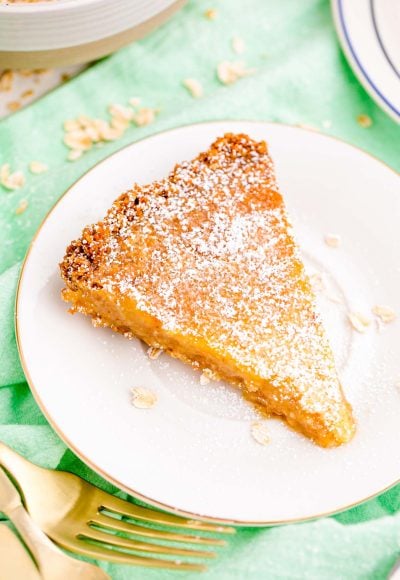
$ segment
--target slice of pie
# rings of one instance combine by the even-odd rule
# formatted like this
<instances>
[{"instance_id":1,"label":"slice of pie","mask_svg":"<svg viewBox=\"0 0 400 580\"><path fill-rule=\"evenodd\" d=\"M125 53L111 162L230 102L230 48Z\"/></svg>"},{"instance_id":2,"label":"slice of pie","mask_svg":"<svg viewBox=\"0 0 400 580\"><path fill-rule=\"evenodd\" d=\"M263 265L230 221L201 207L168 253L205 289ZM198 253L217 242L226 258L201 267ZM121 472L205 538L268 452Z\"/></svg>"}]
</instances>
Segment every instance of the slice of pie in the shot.
<instances>
[{"instance_id":1,"label":"slice of pie","mask_svg":"<svg viewBox=\"0 0 400 580\"><path fill-rule=\"evenodd\" d=\"M66 285L62 298L72 304L72 312L78 311L91 316L95 325L108 326L128 337L139 337L148 344L240 387L244 395L268 414L283 416L289 425L324 447L340 445L351 438L355 429L351 408L342 391L331 350L320 318L316 310L315 298L294 240L282 197L276 184L273 165L264 142L257 142L242 134L226 134L192 161L178 164L167 178L144 186L136 185L117 199L103 220L85 228L80 239L72 242L61 265L61 273Z\"/></svg>"}]
</instances>

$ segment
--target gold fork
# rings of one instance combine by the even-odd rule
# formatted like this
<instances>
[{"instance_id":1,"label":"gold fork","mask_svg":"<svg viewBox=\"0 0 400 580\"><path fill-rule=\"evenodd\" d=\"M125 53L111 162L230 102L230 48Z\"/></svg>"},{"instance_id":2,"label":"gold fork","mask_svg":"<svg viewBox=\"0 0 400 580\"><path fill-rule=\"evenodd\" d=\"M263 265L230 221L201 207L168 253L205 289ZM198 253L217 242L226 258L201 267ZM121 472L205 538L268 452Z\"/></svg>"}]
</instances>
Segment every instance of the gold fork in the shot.
<instances>
[{"instance_id":1,"label":"gold fork","mask_svg":"<svg viewBox=\"0 0 400 580\"><path fill-rule=\"evenodd\" d=\"M63 580L67 578L73 578L77 580L110 580L109 576L102 570L96 566L70 557L55 546L31 518L21 503L21 499L16 489L1 467L0 470L0 509L12 522L32 555L36 568L43 580ZM18 575L13 578L25 578L22 574ZM18 560L22 560L21 555L17 555Z\"/></svg>"},{"instance_id":2,"label":"gold fork","mask_svg":"<svg viewBox=\"0 0 400 580\"><path fill-rule=\"evenodd\" d=\"M198 557L207 558L214 557L216 553L206 550L172 546L165 543L157 543L152 540L181 542L203 546L225 546L225 541L196 534L183 534L147 526L148 523L201 532L234 533L234 528L214 525L173 515L136 505L118 498L99 489L71 473L44 469L31 463L5 445L0 441L0 464L11 476L18 486L26 508L32 518L51 539L64 548L78 554L119 563L125 563L151 567L198 571L205 570L204 564L182 561L181 557ZM158 559L159 554L171 556L175 559ZM120 532L134 537L121 537ZM120 516L125 516L133 521L127 521Z\"/></svg>"}]
</instances>

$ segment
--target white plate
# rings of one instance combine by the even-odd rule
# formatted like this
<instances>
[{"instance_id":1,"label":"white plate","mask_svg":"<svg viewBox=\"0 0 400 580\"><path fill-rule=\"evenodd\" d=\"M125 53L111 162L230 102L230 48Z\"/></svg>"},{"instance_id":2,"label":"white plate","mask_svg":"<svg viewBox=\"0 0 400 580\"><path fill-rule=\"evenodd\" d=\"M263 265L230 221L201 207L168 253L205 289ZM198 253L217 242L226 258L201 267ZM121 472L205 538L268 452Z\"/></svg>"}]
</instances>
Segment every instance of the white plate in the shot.
<instances>
[{"instance_id":1,"label":"white plate","mask_svg":"<svg viewBox=\"0 0 400 580\"><path fill-rule=\"evenodd\" d=\"M332 0L331 4L337 33L345 54L357 77L377 103L396 121L400 123L400 3L393 0Z\"/></svg>"},{"instance_id":2,"label":"white plate","mask_svg":"<svg viewBox=\"0 0 400 580\"><path fill-rule=\"evenodd\" d=\"M293 127L257 122L217 122L178 128L138 142L109 157L76 182L47 217L30 249L21 278L17 301L17 327L20 353L32 391L47 418L66 443L91 467L113 483L152 504L200 516L254 525L299 520L343 509L385 489L400 477L400 454L399 435L400 395L395 386L400 377L399 344L399 320L387 325L379 332L374 322L365 334L355 333L346 321L346 308L370 314L373 304L388 304L400 313L399 177L388 167L352 146L320 134ZM165 355L152 362L146 355L146 347L138 341L129 341L105 329L93 328L89 319L80 315L70 316L60 297L61 283L58 266L68 243L79 235L83 226L101 218L114 199L135 181L145 183L166 175L176 162L193 157L226 131L245 132L257 139L267 139L309 269L326 271L331 292L345 300L347 307L321 297L321 307L330 334L342 380L357 417L358 431L352 443L326 451L292 431L277 419L268 421L272 441L268 447L259 446L250 435L250 424L256 414L234 389L220 384L199 385L199 373ZM130 404L130 388L139 385L155 390L160 402L150 410L138 410ZM336 250L322 242L327 232L339 233L343 242Z\"/></svg>"}]
</instances>

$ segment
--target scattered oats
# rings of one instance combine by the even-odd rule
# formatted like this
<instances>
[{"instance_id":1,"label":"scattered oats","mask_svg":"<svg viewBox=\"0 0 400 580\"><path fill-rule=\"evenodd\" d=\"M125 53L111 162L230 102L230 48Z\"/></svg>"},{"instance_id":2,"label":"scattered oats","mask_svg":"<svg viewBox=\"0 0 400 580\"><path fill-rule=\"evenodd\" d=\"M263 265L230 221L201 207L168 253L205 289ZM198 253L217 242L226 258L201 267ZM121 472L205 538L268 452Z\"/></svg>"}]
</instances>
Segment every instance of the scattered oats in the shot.
<instances>
[{"instance_id":1,"label":"scattered oats","mask_svg":"<svg viewBox=\"0 0 400 580\"><path fill-rule=\"evenodd\" d=\"M20 215L20 214L24 213L28 206L28 201L24 199L20 201L15 211L16 215Z\"/></svg>"},{"instance_id":2,"label":"scattered oats","mask_svg":"<svg viewBox=\"0 0 400 580\"><path fill-rule=\"evenodd\" d=\"M381 334L383 331L385 325L379 317L375 317L375 321L378 333Z\"/></svg>"},{"instance_id":3,"label":"scattered oats","mask_svg":"<svg viewBox=\"0 0 400 580\"><path fill-rule=\"evenodd\" d=\"M85 134L90 138L93 143L96 143L100 141L101 137L100 132L93 119L91 124L86 126L84 129Z\"/></svg>"},{"instance_id":4,"label":"scattered oats","mask_svg":"<svg viewBox=\"0 0 400 580\"><path fill-rule=\"evenodd\" d=\"M271 440L270 437L267 425L265 422L253 422L251 426L251 434L255 441L261 445L265 446L269 444Z\"/></svg>"},{"instance_id":5,"label":"scattered oats","mask_svg":"<svg viewBox=\"0 0 400 580\"><path fill-rule=\"evenodd\" d=\"M10 164L8 163L4 163L0 168L0 181L2 182L8 178L10 174Z\"/></svg>"},{"instance_id":6,"label":"scattered oats","mask_svg":"<svg viewBox=\"0 0 400 580\"><path fill-rule=\"evenodd\" d=\"M72 120L67 120L63 123L63 127L66 132L69 132L79 130L81 127L80 123L76 120L74 119L70 119Z\"/></svg>"},{"instance_id":7,"label":"scattered oats","mask_svg":"<svg viewBox=\"0 0 400 580\"><path fill-rule=\"evenodd\" d=\"M75 119L66 120L63 125L64 129L64 144L72 150L67 157L69 161L73 161L79 158L83 152L91 149L94 144L100 146L109 141L113 141L119 139L127 129L132 121L139 126L143 126L153 122L158 111L157 109L143 108L136 112L130 107L115 103L111 103L108 108L111 118L109 122L103 119L91 118L85 115L81 115ZM131 103L139 104L140 99L131 99Z\"/></svg>"},{"instance_id":8,"label":"scattered oats","mask_svg":"<svg viewBox=\"0 0 400 580\"><path fill-rule=\"evenodd\" d=\"M244 53L245 49L245 44L243 39L237 36L234 36L231 41L232 47L233 52L234 52L239 55Z\"/></svg>"},{"instance_id":9,"label":"scattered oats","mask_svg":"<svg viewBox=\"0 0 400 580\"><path fill-rule=\"evenodd\" d=\"M40 174L45 172L48 170L48 166L44 163L37 161L31 161L29 165L29 169L31 173L36 174Z\"/></svg>"},{"instance_id":10,"label":"scattered oats","mask_svg":"<svg viewBox=\"0 0 400 580\"><path fill-rule=\"evenodd\" d=\"M119 117L112 117L110 124L111 127L116 130L121 132L121 135L127 129L129 125L129 121L123 119Z\"/></svg>"},{"instance_id":11,"label":"scattered oats","mask_svg":"<svg viewBox=\"0 0 400 580\"><path fill-rule=\"evenodd\" d=\"M74 161L78 159L82 156L83 151L82 150L72 149L68 154L67 159L70 161Z\"/></svg>"},{"instance_id":12,"label":"scattered oats","mask_svg":"<svg viewBox=\"0 0 400 580\"><path fill-rule=\"evenodd\" d=\"M3 187L9 190L15 190L23 187L25 183L25 179L24 175L21 171L17 171L13 173L10 172L10 164L3 164L0 169L0 182Z\"/></svg>"},{"instance_id":13,"label":"scattered oats","mask_svg":"<svg viewBox=\"0 0 400 580\"><path fill-rule=\"evenodd\" d=\"M337 295L330 291L326 292L325 293L325 297L332 302L338 304L343 304L343 301L341 297Z\"/></svg>"},{"instance_id":14,"label":"scattered oats","mask_svg":"<svg viewBox=\"0 0 400 580\"><path fill-rule=\"evenodd\" d=\"M206 368L207 369L204 369L200 377L200 384L203 385L207 384L212 380L217 381L221 380L219 375L216 372Z\"/></svg>"},{"instance_id":15,"label":"scattered oats","mask_svg":"<svg viewBox=\"0 0 400 580\"><path fill-rule=\"evenodd\" d=\"M373 314L375 314L381 321L385 323L389 323L395 320L397 315L395 311L391 308L387 306L379 305L375 305L372 309Z\"/></svg>"},{"instance_id":16,"label":"scattered oats","mask_svg":"<svg viewBox=\"0 0 400 580\"><path fill-rule=\"evenodd\" d=\"M187 90L188 90L192 97L197 98L201 98L203 95L203 88L201 84L197 79L192 78L188 78L184 80L183 79L183 84Z\"/></svg>"},{"instance_id":17,"label":"scattered oats","mask_svg":"<svg viewBox=\"0 0 400 580\"><path fill-rule=\"evenodd\" d=\"M364 128L368 128L372 126L373 123L371 118L367 115L365 114L361 114L357 116L357 122L360 126Z\"/></svg>"},{"instance_id":18,"label":"scattered oats","mask_svg":"<svg viewBox=\"0 0 400 580\"><path fill-rule=\"evenodd\" d=\"M330 129L332 126L332 121L330 120L326 120L322 121L322 127L326 129Z\"/></svg>"},{"instance_id":19,"label":"scattered oats","mask_svg":"<svg viewBox=\"0 0 400 580\"><path fill-rule=\"evenodd\" d=\"M210 382L210 378L203 372L200 376L200 380L199 381L201 386L208 384Z\"/></svg>"},{"instance_id":20,"label":"scattered oats","mask_svg":"<svg viewBox=\"0 0 400 580\"><path fill-rule=\"evenodd\" d=\"M21 187L25 184L25 178L22 172L18 171L11 173L10 167L10 163L4 163L0 168L0 182L5 188L10 189L17 189Z\"/></svg>"},{"instance_id":21,"label":"scattered oats","mask_svg":"<svg viewBox=\"0 0 400 580\"><path fill-rule=\"evenodd\" d=\"M81 129L82 130L71 131L65 134L64 141L65 145L71 149L80 150L84 151L90 149L92 146L92 139L87 135L85 131Z\"/></svg>"},{"instance_id":22,"label":"scattered oats","mask_svg":"<svg viewBox=\"0 0 400 580\"><path fill-rule=\"evenodd\" d=\"M320 272L315 272L317 273L313 273L310 277L309 276L312 287L315 292L319 292L323 291L325 287L324 283L323 274Z\"/></svg>"},{"instance_id":23,"label":"scattered oats","mask_svg":"<svg viewBox=\"0 0 400 580\"><path fill-rule=\"evenodd\" d=\"M148 125L154 122L156 115L158 111L156 109L148 108L142 108L134 115L133 119L134 123L139 127Z\"/></svg>"},{"instance_id":24,"label":"scattered oats","mask_svg":"<svg viewBox=\"0 0 400 580\"><path fill-rule=\"evenodd\" d=\"M24 99L32 97L34 95L34 91L31 89L27 89L29 90L25 90L22 94L21 92L20 98Z\"/></svg>"},{"instance_id":25,"label":"scattered oats","mask_svg":"<svg viewBox=\"0 0 400 580\"><path fill-rule=\"evenodd\" d=\"M320 129L317 127L313 125L304 123L298 123L294 126L307 130L308 130L320 132Z\"/></svg>"},{"instance_id":26,"label":"scattered oats","mask_svg":"<svg viewBox=\"0 0 400 580\"><path fill-rule=\"evenodd\" d=\"M337 234L327 234L324 239L327 246L328 245L329 247L336 248L340 246L341 240L340 236Z\"/></svg>"},{"instance_id":27,"label":"scattered oats","mask_svg":"<svg viewBox=\"0 0 400 580\"><path fill-rule=\"evenodd\" d=\"M159 358L163 351L163 349L154 347L150 347L147 351L147 352L148 357L152 360L155 360Z\"/></svg>"},{"instance_id":28,"label":"scattered oats","mask_svg":"<svg viewBox=\"0 0 400 580\"><path fill-rule=\"evenodd\" d=\"M79 115L76 120L79 125L79 129L85 129L91 127L93 124L93 119L85 115Z\"/></svg>"},{"instance_id":29,"label":"scattered oats","mask_svg":"<svg viewBox=\"0 0 400 580\"><path fill-rule=\"evenodd\" d=\"M361 333L365 333L367 329L371 322L371 320L367 317L360 313L356 312L352 313L351 311L349 314L348 312L348 318L350 322L354 329Z\"/></svg>"},{"instance_id":30,"label":"scattered oats","mask_svg":"<svg viewBox=\"0 0 400 580\"><path fill-rule=\"evenodd\" d=\"M21 103L18 101L12 101L6 104L7 108L12 112L19 110L21 107Z\"/></svg>"},{"instance_id":31,"label":"scattered oats","mask_svg":"<svg viewBox=\"0 0 400 580\"><path fill-rule=\"evenodd\" d=\"M0 91L5 91L3 92L10 91L12 88L14 75L13 71L8 69L0 73Z\"/></svg>"},{"instance_id":32,"label":"scattered oats","mask_svg":"<svg viewBox=\"0 0 400 580\"><path fill-rule=\"evenodd\" d=\"M109 105L108 110L111 116L128 122L129 123L133 118L134 114L133 110L129 107L126 107L120 104L117 103Z\"/></svg>"},{"instance_id":33,"label":"scattered oats","mask_svg":"<svg viewBox=\"0 0 400 580\"><path fill-rule=\"evenodd\" d=\"M223 85L232 84L238 80L255 72L255 69L247 69L244 63L240 61L223 61L218 64L217 70L217 74L218 78Z\"/></svg>"},{"instance_id":34,"label":"scattered oats","mask_svg":"<svg viewBox=\"0 0 400 580\"><path fill-rule=\"evenodd\" d=\"M208 9L204 12L204 16L209 20L215 20L217 16L217 10L213 9Z\"/></svg>"},{"instance_id":35,"label":"scattered oats","mask_svg":"<svg viewBox=\"0 0 400 580\"><path fill-rule=\"evenodd\" d=\"M141 103L141 99L138 97L133 97L129 99L129 104L133 107L138 107Z\"/></svg>"},{"instance_id":36,"label":"scattered oats","mask_svg":"<svg viewBox=\"0 0 400 580\"><path fill-rule=\"evenodd\" d=\"M153 407L157 401L157 397L155 393L148 389L143 387L136 387L131 389L132 397L132 403L136 408L143 409L147 409Z\"/></svg>"},{"instance_id":37,"label":"scattered oats","mask_svg":"<svg viewBox=\"0 0 400 580\"><path fill-rule=\"evenodd\" d=\"M99 128L100 136L103 141L113 141L118 139L123 135L124 131L124 129L111 127L107 122L104 122L104 125L103 125Z\"/></svg>"}]
</instances>

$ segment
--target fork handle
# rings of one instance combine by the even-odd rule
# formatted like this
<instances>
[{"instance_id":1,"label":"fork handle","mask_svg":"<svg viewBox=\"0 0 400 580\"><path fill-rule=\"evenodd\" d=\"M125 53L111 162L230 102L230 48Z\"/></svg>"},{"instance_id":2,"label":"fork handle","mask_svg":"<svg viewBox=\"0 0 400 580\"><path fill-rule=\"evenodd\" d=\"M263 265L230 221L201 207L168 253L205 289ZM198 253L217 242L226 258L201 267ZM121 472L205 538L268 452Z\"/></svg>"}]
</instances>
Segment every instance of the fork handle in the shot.
<instances>
[{"instance_id":1,"label":"fork handle","mask_svg":"<svg viewBox=\"0 0 400 580\"><path fill-rule=\"evenodd\" d=\"M24 509L22 505L18 505L8 510L6 514L12 522L18 531L32 555L43 578L47 580L52 578L62 580L63 569L60 565L60 554L57 548L55 548L48 538L38 529Z\"/></svg>"},{"instance_id":2,"label":"fork handle","mask_svg":"<svg viewBox=\"0 0 400 580\"><path fill-rule=\"evenodd\" d=\"M24 483L30 481L38 475L40 476L44 469L32 463L19 454L2 442L0 440L0 466L4 467L9 473L12 473L14 479L19 487L20 494L25 503L25 498L23 493Z\"/></svg>"},{"instance_id":3,"label":"fork handle","mask_svg":"<svg viewBox=\"0 0 400 580\"><path fill-rule=\"evenodd\" d=\"M88 580L101 578L105 580L109 578L101 569L93 566L93 571L91 565L72 558L63 552L50 541L47 537L33 521L28 514L22 504L18 504L13 506L7 510L6 514L12 522L20 534L31 553L36 563L41 576L45 580L65 580L67 570L69 574L73 573L74 580L79 578Z\"/></svg>"}]
</instances>

